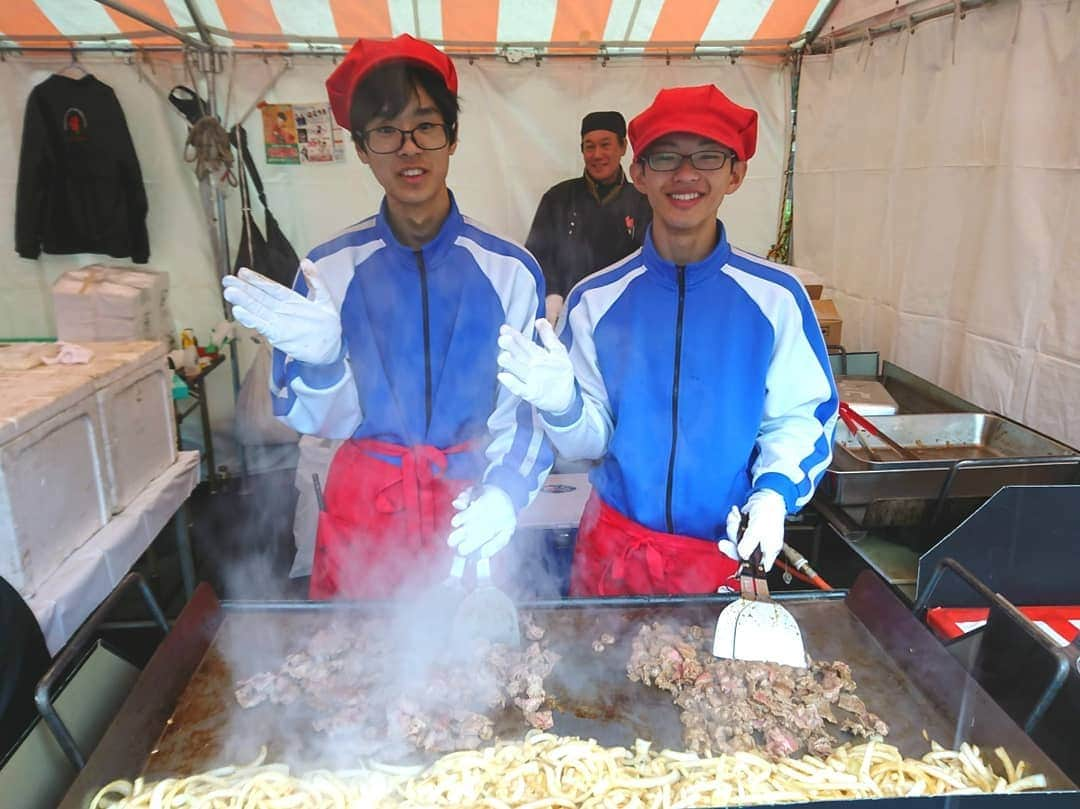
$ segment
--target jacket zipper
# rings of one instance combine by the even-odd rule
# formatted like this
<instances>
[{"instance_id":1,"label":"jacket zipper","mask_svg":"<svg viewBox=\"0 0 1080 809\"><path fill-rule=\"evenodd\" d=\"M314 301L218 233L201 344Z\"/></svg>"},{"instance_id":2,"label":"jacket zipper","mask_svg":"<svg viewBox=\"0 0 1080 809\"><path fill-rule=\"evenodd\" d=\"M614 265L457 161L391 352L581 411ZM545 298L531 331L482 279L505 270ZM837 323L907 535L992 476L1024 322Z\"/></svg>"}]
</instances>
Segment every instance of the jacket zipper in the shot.
<instances>
[{"instance_id":1,"label":"jacket zipper","mask_svg":"<svg viewBox=\"0 0 1080 809\"><path fill-rule=\"evenodd\" d=\"M685 266L676 266L678 289L677 317L676 321L674 363L672 390L671 444L669 457L666 496L666 518L667 532L673 534L674 530L672 507L673 483L678 432L678 415L682 338L685 296Z\"/></svg>"},{"instance_id":2,"label":"jacket zipper","mask_svg":"<svg viewBox=\"0 0 1080 809\"><path fill-rule=\"evenodd\" d=\"M424 348L425 396L425 438L431 424L432 408L431 354L430 343L429 302L427 272L422 251L417 250L415 254L419 272L422 301L422 313Z\"/></svg>"}]
</instances>

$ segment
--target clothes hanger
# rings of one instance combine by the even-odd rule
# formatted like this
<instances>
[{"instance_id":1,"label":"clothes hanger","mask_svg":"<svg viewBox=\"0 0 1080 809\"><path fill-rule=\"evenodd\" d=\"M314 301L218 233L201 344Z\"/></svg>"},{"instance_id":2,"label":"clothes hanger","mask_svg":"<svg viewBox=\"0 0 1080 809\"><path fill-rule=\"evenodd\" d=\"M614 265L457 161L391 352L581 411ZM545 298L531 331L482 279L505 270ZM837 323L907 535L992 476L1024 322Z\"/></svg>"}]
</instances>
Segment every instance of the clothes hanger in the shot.
<instances>
[{"instance_id":1,"label":"clothes hanger","mask_svg":"<svg viewBox=\"0 0 1080 809\"><path fill-rule=\"evenodd\" d=\"M71 61L62 69L57 71L55 75L62 75L71 78L76 78L70 74L70 71L79 71L84 77L90 75L88 71L79 62L76 49L72 47L71 52Z\"/></svg>"}]
</instances>

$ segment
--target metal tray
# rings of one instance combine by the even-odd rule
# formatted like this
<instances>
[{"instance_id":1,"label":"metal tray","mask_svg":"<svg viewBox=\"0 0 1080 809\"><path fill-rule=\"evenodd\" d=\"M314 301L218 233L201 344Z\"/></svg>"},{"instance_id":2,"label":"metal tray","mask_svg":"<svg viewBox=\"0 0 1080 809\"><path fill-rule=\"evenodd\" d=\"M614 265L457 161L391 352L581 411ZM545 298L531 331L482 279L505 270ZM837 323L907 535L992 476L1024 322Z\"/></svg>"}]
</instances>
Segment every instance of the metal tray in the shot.
<instances>
[{"instance_id":1,"label":"metal tray","mask_svg":"<svg viewBox=\"0 0 1080 809\"><path fill-rule=\"evenodd\" d=\"M247 668L243 660L226 661L221 646L237 633L280 653L314 625L322 625L341 610L352 610L357 617L375 615L372 605L288 604L221 605L204 584L182 614L173 632L153 659L61 805L61 809L83 809L98 787L114 779L186 773L249 757L260 743L268 745L272 759L286 759L302 770L305 765L330 763L323 759L312 761L315 740L299 718L263 706L246 712L231 710L233 678ZM1073 783L967 674L875 575L864 572L850 592L780 597L800 621L811 656L848 661L866 704L891 724L890 742L910 754L921 755L927 748L922 731L950 746L966 740L990 749L999 745L1047 776L1052 792L1010 799L993 796L994 805L1041 805L1047 799L1062 807L1080 798ZM522 605L552 632L552 643L563 656L548 689L554 701L555 732L594 738L605 744L629 744L636 735L653 739L658 746L682 747L681 722L668 694L630 682L625 673L628 645L643 621L664 620L710 624L730 597L576 599ZM602 631L614 634L617 642L600 655L593 651L592 642ZM899 801L895 806L944 807L945 803L916 799ZM950 807L982 806L973 800L953 798ZM835 802L827 806L856 806L850 802Z\"/></svg>"},{"instance_id":2,"label":"metal tray","mask_svg":"<svg viewBox=\"0 0 1080 809\"><path fill-rule=\"evenodd\" d=\"M1080 453L1070 447L1001 416L984 413L943 413L875 416L870 419L886 434L917 456L917 460L906 460L880 440L866 433L862 434L878 460L872 459L843 423L837 424L833 460L821 484L822 493L838 505L858 505L893 499L932 499L940 496L948 481L948 497L988 497L1003 486L1018 484L1051 484L1071 482L1079 469Z\"/></svg>"}]
</instances>

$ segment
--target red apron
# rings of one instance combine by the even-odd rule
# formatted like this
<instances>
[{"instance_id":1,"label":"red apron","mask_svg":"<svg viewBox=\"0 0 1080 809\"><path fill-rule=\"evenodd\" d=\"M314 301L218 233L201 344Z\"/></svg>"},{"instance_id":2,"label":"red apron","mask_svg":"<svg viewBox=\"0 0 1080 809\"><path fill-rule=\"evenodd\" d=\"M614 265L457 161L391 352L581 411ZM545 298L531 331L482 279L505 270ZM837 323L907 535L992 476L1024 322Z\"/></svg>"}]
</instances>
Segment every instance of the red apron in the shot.
<instances>
[{"instance_id":1,"label":"red apron","mask_svg":"<svg viewBox=\"0 0 1080 809\"><path fill-rule=\"evenodd\" d=\"M447 456L471 448L468 442L442 450L425 444L411 447L368 439L347 441L337 452L329 470L324 493L324 509L320 512L309 594L310 599L324 600L337 597L355 599L390 599L404 590L428 586L449 570L452 552L445 542L454 512L451 502L471 482L441 477L448 465ZM374 456L376 455L400 458L400 466Z\"/></svg>"},{"instance_id":2,"label":"red apron","mask_svg":"<svg viewBox=\"0 0 1080 809\"><path fill-rule=\"evenodd\" d=\"M714 593L720 585L738 586L734 578L739 564L720 552L716 542L650 530L628 518L604 503L594 492L590 497L580 523L572 565L570 596L589 596L685 594Z\"/></svg>"}]
</instances>

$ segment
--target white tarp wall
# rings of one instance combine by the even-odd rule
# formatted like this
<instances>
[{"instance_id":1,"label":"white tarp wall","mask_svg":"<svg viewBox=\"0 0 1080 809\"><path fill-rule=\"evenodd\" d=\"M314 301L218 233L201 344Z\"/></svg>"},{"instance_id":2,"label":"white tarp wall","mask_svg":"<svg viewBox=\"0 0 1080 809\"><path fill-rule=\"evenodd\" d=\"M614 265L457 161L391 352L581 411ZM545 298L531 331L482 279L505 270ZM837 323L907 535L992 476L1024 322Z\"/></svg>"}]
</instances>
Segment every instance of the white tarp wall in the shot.
<instances>
[{"instance_id":1,"label":"white tarp wall","mask_svg":"<svg viewBox=\"0 0 1080 809\"><path fill-rule=\"evenodd\" d=\"M628 119L648 105L660 87L715 82L737 101L760 111L759 145L746 182L721 210L734 244L763 254L774 240L790 96L789 73L778 65L722 60L613 59L605 67L595 60L557 59L513 65L493 60L457 60L463 104L459 147L451 163L450 183L464 212L514 239L524 241L539 196L554 182L582 173L578 134L581 116L593 109L619 109ZM189 83L181 66L160 56L140 67L146 79L121 59L97 55L80 57L81 63L115 90L124 109L141 164L149 201L150 267L170 272L172 308L177 328L193 327L203 340L222 317L219 289L193 171L180 159L187 126L163 96L175 83ZM49 288L53 280L65 270L103 259L91 256L45 256L34 262L17 257L13 247L15 190L24 105L32 87L69 62L10 57L0 65L0 138L7 146L0 155L0 312L0 337L54 335ZM261 119L257 111L245 124L274 212L299 254L376 210L382 192L350 147L346 165L267 166L263 163ZM324 80L334 67L328 58L298 57L267 96L268 102L309 102L325 100ZM240 57L233 81L230 118L242 113L281 65L280 58ZM225 428L231 415L231 392L226 371L220 369L210 381L213 418ZM238 243L239 193L233 190L229 202L232 250ZM229 75L224 75L218 87L222 103L228 91Z\"/></svg>"},{"instance_id":2,"label":"white tarp wall","mask_svg":"<svg viewBox=\"0 0 1080 809\"><path fill-rule=\"evenodd\" d=\"M872 350L982 406L1008 415L1080 447L1080 75L1080 5L1063 0L999 2L970 13L955 27L951 17L922 24L911 34L904 32L804 60L800 91L795 196L794 262L820 273L835 290L847 350Z\"/></svg>"}]
</instances>

